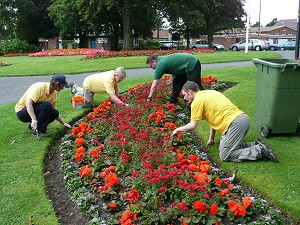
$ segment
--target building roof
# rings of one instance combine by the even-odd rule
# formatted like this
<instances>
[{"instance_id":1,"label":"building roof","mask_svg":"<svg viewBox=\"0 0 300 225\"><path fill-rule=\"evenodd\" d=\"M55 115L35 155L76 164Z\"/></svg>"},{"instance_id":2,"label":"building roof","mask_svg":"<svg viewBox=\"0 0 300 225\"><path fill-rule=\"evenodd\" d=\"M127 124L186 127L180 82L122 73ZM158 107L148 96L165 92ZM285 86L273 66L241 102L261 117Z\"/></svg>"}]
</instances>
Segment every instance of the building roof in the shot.
<instances>
[{"instance_id":1,"label":"building roof","mask_svg":"<svg viewBox=\"0 0 300 225\"><path fill-rule=\"evenodd\" d=\"M297 30L297 19L286 19L282 20L278 20L274 26L285 26L291 28L295 30Z\"/></svg>"}]
</instances>

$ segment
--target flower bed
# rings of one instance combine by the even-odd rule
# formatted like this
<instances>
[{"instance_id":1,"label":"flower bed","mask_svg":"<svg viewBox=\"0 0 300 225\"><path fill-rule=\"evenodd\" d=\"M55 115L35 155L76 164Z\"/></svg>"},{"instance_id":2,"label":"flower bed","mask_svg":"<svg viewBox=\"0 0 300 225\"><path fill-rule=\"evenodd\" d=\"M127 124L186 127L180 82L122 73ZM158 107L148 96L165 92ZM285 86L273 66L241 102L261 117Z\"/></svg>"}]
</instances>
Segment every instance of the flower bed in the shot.
<instances>
[{"instance_id":1,"label":"flower bed","mask_svg":"<svg viewBox=\"0 0 300 225\"><path fill-rule=\"evenodd\" d=\"M91 59L103 58L120 57L124 57L143 56L147 56L152 54L165 55L176 53L190 53L192 54L197 52L208 53L212 53L216 52L215 50L207 49L198 49L192 50L194 49L189 49L187 50L141 50L121 51L110 51L88 55L85 56L84 60Z\"/></svg>"},{"instance_id":2,"label":"flower bed","mask_svg":"<svg viewBox=\"0 0 300 225\"><path fill-rule=\"evenodd\" d=\"M28 54L28 56L32 57L36 57L53 56L65 56L82 55L101 54L109 51L105 50L95 49L82 48L79 48L77 49L61 49L47 50L39 52L32 53Z\"/></svg>"},{"instance_id":3,"label":"flower bed","mask_svg":"<svg viewBox=\"0 0 300 225\"><path fill-rule=\"evenodd\" d=\"M176 106L172 104L164 104L169 98L170 87L161 82L156 95L151 104L145 101L149 92L151 84L139 85L121 96L123 102L127 103L131 107L117 106L108 101L101 104L75 124L72 134L67 135L63 138L61 149L62 168L66 185L73 193L73 198L77 206L81 208L90 220L90 224L222 224L228 222L246 224L283 224L281 215L267 206L265 201L244 192L240 186L234 183L232 177L225 176L200 148L193 134L187 133L178 133L172 140L169 135L177 127L189 122L190 108L181 100ZM210 77L201 79L208 86L214 85L219 86L215 78Z\"/></svg>"}]
</instances>

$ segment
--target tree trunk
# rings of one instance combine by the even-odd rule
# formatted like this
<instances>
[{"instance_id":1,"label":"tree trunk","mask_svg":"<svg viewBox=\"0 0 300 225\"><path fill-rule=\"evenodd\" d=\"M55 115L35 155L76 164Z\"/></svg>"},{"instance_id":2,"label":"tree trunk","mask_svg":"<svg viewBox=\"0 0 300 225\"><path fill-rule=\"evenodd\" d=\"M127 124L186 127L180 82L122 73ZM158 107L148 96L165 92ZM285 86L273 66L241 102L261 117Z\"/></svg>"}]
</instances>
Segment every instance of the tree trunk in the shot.
<instances>
[{"instance_id":1,"label":"tree trunk","mask_svg":"<svg viewBox=\"0 0 300 225\"><path fill-rule=\"evenodd\" d=\"M123 12L123 50L132 50L133 48L133 44L131 20L131 8L132 4L131 0L126 0L124 1Z\"/></svg>"},{"instance_id":2,"label":"tree trunk","mask_svg":"<svg viewBox=\"0 0 300 225\"><path fill-rule=\"evenodd\" d=\"M213 49L213 35L214 34L210 33L207 35L208 39L209 48L212 49Z\"/></svg>"}]
</instances>

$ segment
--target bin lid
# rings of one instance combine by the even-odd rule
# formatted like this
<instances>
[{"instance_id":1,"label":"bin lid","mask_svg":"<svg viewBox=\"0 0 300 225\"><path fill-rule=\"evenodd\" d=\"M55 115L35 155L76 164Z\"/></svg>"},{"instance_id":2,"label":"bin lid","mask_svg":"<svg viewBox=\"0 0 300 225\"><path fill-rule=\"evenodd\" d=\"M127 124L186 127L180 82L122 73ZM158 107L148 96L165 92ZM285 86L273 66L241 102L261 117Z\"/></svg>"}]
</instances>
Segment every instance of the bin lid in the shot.
<instances>
[{"instance_id":1,"label":"bin lid","mask_svg":"<svg viewBox=\"0 0 300 225\"><path fill-rule=\"evenodd\" d=\"M295 67L299 67L300 66L300 62L292 59L281 58L275 59L265 59L253 58L252 60L255 65L260 64L266 65L268 66L281 68L289 66Z\"/></svg>"}]
</instances>

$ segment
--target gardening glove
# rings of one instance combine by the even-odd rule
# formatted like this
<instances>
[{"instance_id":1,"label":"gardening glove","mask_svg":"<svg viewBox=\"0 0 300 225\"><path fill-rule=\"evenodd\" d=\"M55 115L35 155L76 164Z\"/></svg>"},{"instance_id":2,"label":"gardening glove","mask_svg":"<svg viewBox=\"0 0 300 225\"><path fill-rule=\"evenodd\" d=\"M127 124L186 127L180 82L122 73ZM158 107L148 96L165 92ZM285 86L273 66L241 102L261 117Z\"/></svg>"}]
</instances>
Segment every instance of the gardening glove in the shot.
<instances>
[{"instance_id":1,"label":"gardening glove","mask_svg":"<svg viewBox=\"0 0 300 225\"><path fill-rule=\"evenodd\" d=\"M37 130L37 126L38 122L37 120L32 120L31 123L31 127L33 130Z\"/></svg>"},{"instance_id":2,"label":"gardening glove","mask_svg":"<svg viewBox=\"0 0 300 225\"><path fill-rule=\"evenodd\" d=\"M72 128L71 125L70 125L66 123L64 123L63 126L70 129Z\"/></svg>"}]
</instances>

